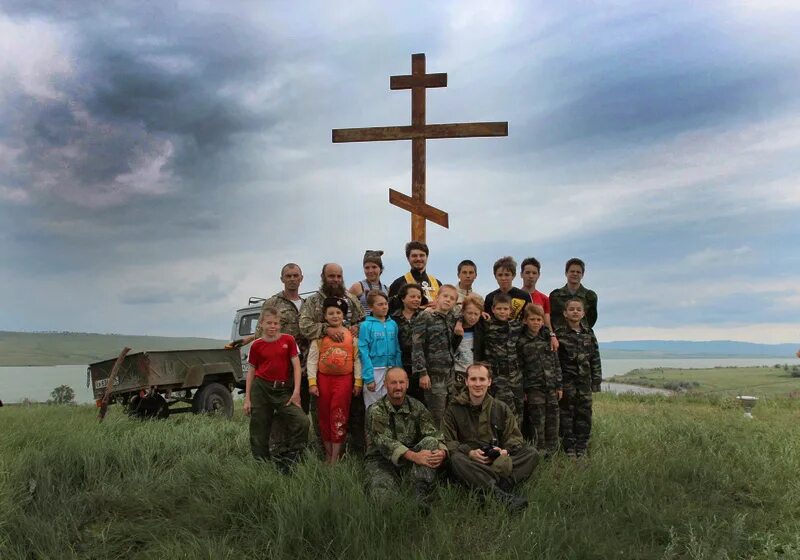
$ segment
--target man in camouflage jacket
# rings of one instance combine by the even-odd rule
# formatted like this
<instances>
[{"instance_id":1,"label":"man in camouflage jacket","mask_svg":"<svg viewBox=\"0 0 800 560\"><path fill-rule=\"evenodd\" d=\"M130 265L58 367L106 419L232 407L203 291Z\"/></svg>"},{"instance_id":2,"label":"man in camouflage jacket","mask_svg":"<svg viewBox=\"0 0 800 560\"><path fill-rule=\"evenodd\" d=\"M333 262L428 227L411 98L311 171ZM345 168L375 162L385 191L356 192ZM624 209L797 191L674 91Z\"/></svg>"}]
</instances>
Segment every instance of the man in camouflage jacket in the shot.
<instances>
[{"instance_id":1,"label":"man in camouflage jacket","mask_svg":"<svg viewBox=\"0 0 800 560\"><path fill-rule=\"evenodd\" d=\"M413 482L418 499L424 506L432 484L436 478L437 470L443 467L448 452L442 434L435 425L431 414L422 403L407 395L408 375L402 367L392 367L386 372L385 383L387 394L369 408L367 416L367 427L368 449L365 459L369 487L374 497L382 498L395 492L398 479L408 478Z\"/></svg>"},{"instance_id":2,"label":"man in camouflage jacket","mask_svg":"<svg viewBox=\"0 0 800 560\"><path fill-rule=\"evenodd\" d=\"M530 434L540 452L554 453L558 446L559 406L558 394L561 390L562 376L558 353L552 350L550 331L543 325L535 335L530 329L526 328L520 337L517 346L517 354L522 376L526 402L525 410L530 429Z\"/></svg>"},{"instance_id":3,"label":"man in camouflage jacket","mask_svg":"<svg viewBox=\"0 0 800 560\"><path fill-rule=\"evenodd\" d=\"M584 327L580 321L583 317L583 310L580 299L575 298L567 301L565 313L568 324L556 331L559 341L559 359L562 370L562 382L563 394L559 403L560 409L560 433L564 451L570 456L581 457L587 453L592 423L592 393L601 391L602 373L598 342L591 328Z\"/></svg>"},{"instance_id":4,"label":"man in camouflage jacket","mask_svg":"<svg viewBox=\"0 0 800 560\"><path fill-rule=\"evenodd\" d=\"M514 415L509 406L487 394L493 378L484 364L472 364L467 368L466 377L467 391L462 392L451 401L445 414L443 431L450 458L450 467L455 477L470 487L490 492L512 509L522 509L528 501L522 496L516 496L510 493L514 486L523 482L530 476L538 461L538 454L534 448L525 443ZM498 456L487 455L485 450L490 447Z\"/></svg>"}]
</instances>

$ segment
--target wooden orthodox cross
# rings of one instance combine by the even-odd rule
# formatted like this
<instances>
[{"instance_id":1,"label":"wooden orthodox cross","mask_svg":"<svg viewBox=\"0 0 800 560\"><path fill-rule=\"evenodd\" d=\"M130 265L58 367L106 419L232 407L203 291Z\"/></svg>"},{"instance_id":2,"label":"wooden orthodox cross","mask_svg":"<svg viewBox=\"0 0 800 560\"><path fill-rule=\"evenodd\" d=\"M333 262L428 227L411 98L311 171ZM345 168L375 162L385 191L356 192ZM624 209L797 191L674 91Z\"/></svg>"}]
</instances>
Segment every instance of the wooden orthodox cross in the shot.
<instances>
[{"instance_id":1,"label":"wooden orthodox cross","mask_svg":"<svg viewBox=\"0 0 800 560\"><path fill-rule=\"evenodd\" d=\"M332 134L333 143L377 141L412 140L412 196L410 197L392 189L389 190L389 203L412 213L411 239L426 242L426 219L444 227L449 228L448 214L426 203L426 139L477 137L508 136L508 122L490 122L435 124L426 124L426 88L447 87L447 73L426 74L425 53L412 54L412 75L390 76L390 90L411 89L412 107L412 126L394 126L365 128L333 129Z\"/></svg>"}]
</instances>

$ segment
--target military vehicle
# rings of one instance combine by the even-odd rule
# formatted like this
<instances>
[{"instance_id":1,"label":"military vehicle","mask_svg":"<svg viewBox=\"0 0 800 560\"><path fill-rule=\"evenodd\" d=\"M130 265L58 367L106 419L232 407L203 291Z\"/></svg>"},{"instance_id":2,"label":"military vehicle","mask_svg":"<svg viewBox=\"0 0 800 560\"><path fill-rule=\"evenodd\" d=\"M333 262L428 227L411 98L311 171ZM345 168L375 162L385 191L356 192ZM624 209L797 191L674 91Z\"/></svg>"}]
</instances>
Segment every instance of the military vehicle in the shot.
<instances>
[{"instance_id":1,"label":"military vehicle","mask_svg":"<svg viewBox=\"0 0 800 560\"><path fill-rule=\"evenodd\" d=\"M238 349L210 349L142 352L125 355L113 381L109 400L125 406L129 416L141 418L166 418L169 414L187 412L216 414L230 418L233 412L233 391L237 388L244 390L246 378ZM106 393L115 359L89 364L87 373L99 408ZM180 408L180 404L189 405Z\"/></svg>"}]
</instances>

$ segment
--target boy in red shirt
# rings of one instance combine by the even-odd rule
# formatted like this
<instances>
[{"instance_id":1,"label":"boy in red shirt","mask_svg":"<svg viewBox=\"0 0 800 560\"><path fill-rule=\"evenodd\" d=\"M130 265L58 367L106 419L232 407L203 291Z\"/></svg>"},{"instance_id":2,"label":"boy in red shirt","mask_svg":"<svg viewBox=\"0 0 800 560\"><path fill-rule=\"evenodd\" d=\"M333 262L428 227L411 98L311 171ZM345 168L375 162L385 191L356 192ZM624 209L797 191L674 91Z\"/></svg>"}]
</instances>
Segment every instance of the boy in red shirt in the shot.
<instances>
[{"instance_id":1,"label":"boy in red shirt","mask_svg":"<svg viewBox=\"0 0 800 560\"><path fill-rule=\"evenodd\" d=\"M309 428L309 419L301 409L300 396L301 369L296 341L291 335L280 333L279 310L265 307L262 311L261 327L263 331L262 337L253 342L249 354L249 367L246 382L246 393L243 412L250 417L250 442L253 455L257 460L270 460L269 442L273 419L278 416L283 418L286 429L284 447L288 450L274 459L280 471L287 472L290 465L298 460L307 441Z\"/></svg>"}]
</instances>

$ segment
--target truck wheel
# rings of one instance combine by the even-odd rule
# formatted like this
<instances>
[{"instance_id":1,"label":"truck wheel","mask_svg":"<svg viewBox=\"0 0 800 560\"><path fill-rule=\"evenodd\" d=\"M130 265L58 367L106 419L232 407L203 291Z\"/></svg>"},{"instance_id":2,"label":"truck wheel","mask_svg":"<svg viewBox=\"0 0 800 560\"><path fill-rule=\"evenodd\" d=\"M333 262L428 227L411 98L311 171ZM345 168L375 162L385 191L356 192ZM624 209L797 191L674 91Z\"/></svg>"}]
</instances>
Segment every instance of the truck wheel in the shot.
<instances>
[{"instance_id":1,"label":"truck wheel","mask_svg":"<svg viewBox=\"0 0 800 560\"><path fill-rule=\"evenodd\" d=\"M221 384L217 383L210 383L197 390L192 401L192 409L195 414L202 414L200 413L219 415L227 418L231 418L233 413L233 398L228 388Z\"/></svg>"},{"instance_id":2,"label":"truck wheel","mask_svg":"<svg viewBox=\"0 0 800 560\"><path fill-rule=\"evenodd\" d=\"M169 413L168 405L165 398L161 394L156 394L145 398L141 398L137 395L131 398L127 407L127 412L130 417L140 419L164 419L168 417Z\"/></svg>"}]
</instances>

